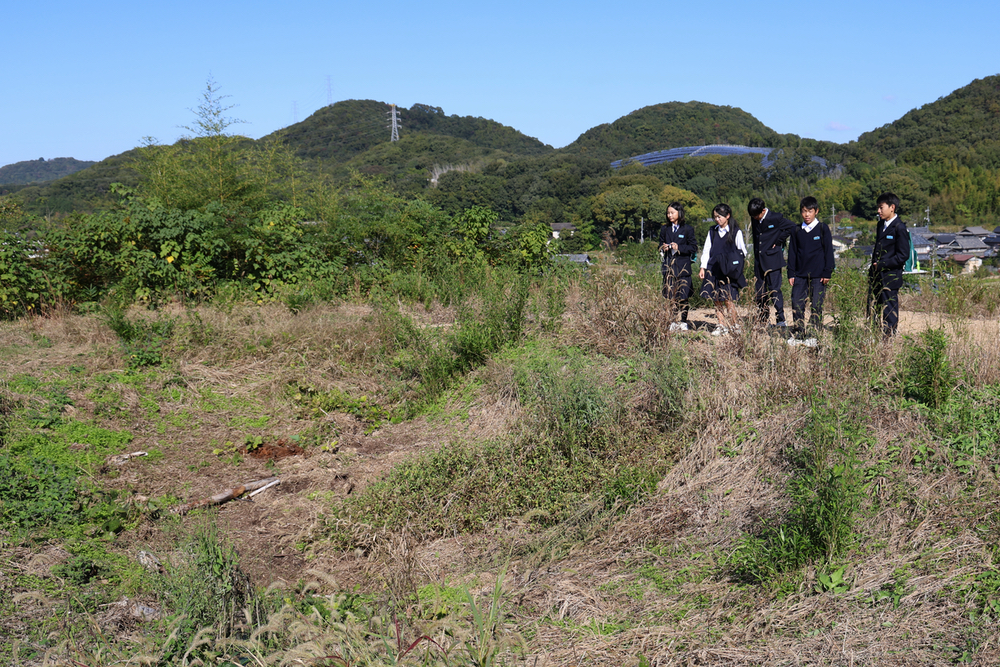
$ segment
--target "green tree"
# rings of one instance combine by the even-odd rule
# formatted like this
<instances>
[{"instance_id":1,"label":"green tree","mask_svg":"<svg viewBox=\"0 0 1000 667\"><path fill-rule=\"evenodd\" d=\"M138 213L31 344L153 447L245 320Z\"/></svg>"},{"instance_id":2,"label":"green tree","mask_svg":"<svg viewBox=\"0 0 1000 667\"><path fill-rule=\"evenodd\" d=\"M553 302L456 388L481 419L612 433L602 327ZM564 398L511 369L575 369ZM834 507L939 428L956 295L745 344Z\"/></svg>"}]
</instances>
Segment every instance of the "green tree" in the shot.
<instances>
[{"instance_id":1,"label":"green tree","mask_svg":"<svg viewBox=\"0 0 1000 667\"><path fill-rule=\"evenodd\" d=\"M147 137L132 166L141 176L139 191L145 196L158 199L168 208L205 210L211 204L217 204L224 216L231 217L263 210L275 197L286 200L295 205L298 193L298 181L304 172L299 162L281 140L280 135L257 142L242 136L229 133L229 128L244 121L229 117L228 112L235 106L224 104L228 96L220 94L218 85L210 77L200 105L193 111L195 119L191 126L181 126L191 134L172 145L160 145L155 138Z\"/></svg>"},{"instance_id":2,"label":"green tree","mask_svg":"<svg viewBox=\"0 0 1000 667\"><path fill-rule=\"evenodd\" d=\"M646 237L656 232L665 220L666 206L647 185L629 185L622 188L604 191L593 198L592 213L594 220L604 227L613 230L621 242L631 237L638 240L641 232L640 226L644 227Z\"/></svg>"}]
</instances>

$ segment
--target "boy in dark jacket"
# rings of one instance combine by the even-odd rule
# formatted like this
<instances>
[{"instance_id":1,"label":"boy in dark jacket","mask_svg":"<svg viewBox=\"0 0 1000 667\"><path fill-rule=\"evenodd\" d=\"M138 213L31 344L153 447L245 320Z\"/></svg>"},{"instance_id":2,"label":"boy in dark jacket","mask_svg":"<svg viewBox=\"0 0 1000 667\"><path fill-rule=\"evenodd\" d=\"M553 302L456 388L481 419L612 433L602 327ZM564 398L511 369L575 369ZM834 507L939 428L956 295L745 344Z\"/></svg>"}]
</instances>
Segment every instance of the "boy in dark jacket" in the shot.
<instances>
[{"instance_id":1,"label":"boy in dark jacket","mask_svg":"<svg viewBox=\"0 0 1000 667\"><path fill-rule=\"evenodd\" d=\"M663 280L662 293L672 311L679 313L680 321L671 323L670 330L689 330L687 321L689 309L688 301L693 291L692 274L692 258L698 250L693 227L685 222L685 208L680 202L671 202L666 211L667 222L659 231L659 248L663 258L661 269Z\"/></svg>"},{"instance_id":2,"label":"boy in dark jacket","mask_svg":"<svg viewBox=\"0 0 1000 667\"><path fill-rule=\"evenodd\" d=\"M788 257L788 270L789 282L792 288L791 294L793 318L796 333L804 332L804 319L806 300L811 300L811 309L810 326L816 330L822 327L822 309L826 287L831 278L835 263L831 233L828 226L817 219L818 201L812 196L803 198L800 204L802 224L793 231L790 237Z\"/></svg>"},{"instance_id":3,"label":"boy in dark jacket","mask_svg":"<svg viewBox=\"0 0 1000 667\"><path fill-rule=\"evenodd\" d=\"M763 200L759 198L752 198L748 205L748 213L751 219L751 231L753 242L755 287L754 296L758 307L760 322L768 323L770 315L769 310L772 303L775 308L775 327L786 327L781 287L782 283L781 270L785 266L784 249L786 241L795 227L794 223L778 213L768 210Z\"/></svg>"},{"instance_id":4,"label":"boy in dark jacket","mask_svg":"<svg viewBox=\"0 0 1000 667\"><path fill-rule=\"evenodd\" d=\"M868 308L870 313L881 326L886 338L893 336L897 331L899 313L898 292L903 282L903 268L910 254L910 237L905 224L898 216L900 200L894 193L886 192L879 196L877 200L878 223L869 274Z\"/></svg>"}]
</instances>

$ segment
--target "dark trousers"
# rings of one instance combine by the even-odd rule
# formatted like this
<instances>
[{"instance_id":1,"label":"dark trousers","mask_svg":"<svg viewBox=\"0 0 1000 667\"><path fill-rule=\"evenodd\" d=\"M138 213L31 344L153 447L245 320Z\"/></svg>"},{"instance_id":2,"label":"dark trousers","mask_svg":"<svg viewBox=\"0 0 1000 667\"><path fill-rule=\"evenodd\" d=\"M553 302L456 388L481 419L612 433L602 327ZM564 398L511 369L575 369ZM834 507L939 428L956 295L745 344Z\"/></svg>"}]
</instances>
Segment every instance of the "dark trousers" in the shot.
<instances>
[{"instance_id":1,"label":"dark trousers","mask_svg":"<svg viewBox=\"0 0 1000 667\"><path fill-rule=\"evenodd\" d=\"M759 311L760 322L768 322L770 317L769 308L773 304L776 312L775 317L777 325L786 321L783 304L783 295L781 289L781 283L782 269L778 269L765 272L760 266L755 266L754 273L756 278L754 286L754 298Z\"/></svg>"},{"instance_id":2,"label":"dark trousers","mask_svg":"<svg viewBox=\"0 0 1000 667\"><path fill-rule=\"evenodd\" d=\"M898 291L902 284L902 270L898 271L879 271L869 274L869 286L868 305L870 314L881 327L885 336L892 336L897 332L899 315Z\"/></svg>"},{"instance_id":3,"label":"dark trousers","mask_svg":"<svg viewBox=\"0 0 1000 667\"><path fill-rule=\"evenodd\" d=\"M826 287L819 278L810 278L796 277L791 292L791 299L794 325L800 329L804 329L806 300L811 300L811 308L810 325L815 328L821 328L823 319L823 304Z\"/></svg>"}]
</instances>

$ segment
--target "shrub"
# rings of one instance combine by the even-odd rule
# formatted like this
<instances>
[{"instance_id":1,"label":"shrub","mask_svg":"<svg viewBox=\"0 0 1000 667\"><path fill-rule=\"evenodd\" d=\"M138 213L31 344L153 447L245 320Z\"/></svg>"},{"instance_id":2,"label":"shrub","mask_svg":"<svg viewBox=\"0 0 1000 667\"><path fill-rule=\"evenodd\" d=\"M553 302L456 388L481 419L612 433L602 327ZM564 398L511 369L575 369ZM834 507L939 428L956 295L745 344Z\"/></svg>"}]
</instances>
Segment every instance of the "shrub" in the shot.
<instances>
[{"instance_id":1,"label":"shrub","mask_svg":"<svg viewBox=\"0 0 1000 667\"><path fill-rule=\"evenodd\" d=\"M23 234L11 233L0 228L0 317L8 318L28 313L39 313L43 307L56 303L68 293L69 288L64 276L52 270L47 251L39 240L29 240Z\"/></svg>"}]
</instances>

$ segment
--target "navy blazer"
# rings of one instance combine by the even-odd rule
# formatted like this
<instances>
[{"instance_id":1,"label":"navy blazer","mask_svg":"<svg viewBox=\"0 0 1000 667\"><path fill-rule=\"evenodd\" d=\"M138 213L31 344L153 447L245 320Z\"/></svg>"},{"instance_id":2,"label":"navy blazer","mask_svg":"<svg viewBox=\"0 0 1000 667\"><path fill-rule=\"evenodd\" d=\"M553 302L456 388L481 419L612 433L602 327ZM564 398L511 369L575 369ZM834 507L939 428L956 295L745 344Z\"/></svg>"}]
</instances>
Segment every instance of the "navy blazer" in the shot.
<instances>
[{"instance_id":1,"label":"navy blazer","mask_svg":"<svg viewBox=\"0 0 1000 667\"><path fill-rule=\"evenodd\" d=\"M660 247L664 244L678 243L678 255L674 255L669 251L665 251L663 265L672 267L675 273L679 270L686 269L687 275L691 275L691 266L692 258L698 248L693 227L687 224L679 225L677 233L673 232L671 222L661 226L658 237Z\"/></svg>"},{"instance_id":2,"label":"navy blazer","mask_svg":"<svg viewBox=\"0 0 1000 667\"><path fill-rule=\"evenodd\" d=\"M905 224L898 215L887 228L882 220L877 223L876 237L872 255L872 263L869 274L880 274L882 278L882 284L896 290L902 283L902 275L904 266L910 255L910 236Z\"/></svg>"},{"instance_id":3,"label":"navy blazer","mask_svg":"<svg viewBox=\"0 0 1000 667\"><path fill-rule=\"evenodd\" d=\"M751 231L753 238L753 246L755 267L762 272L778 270L785 266L783 251L784 245L797 225L780 214L768 209L766 215L759 221L751 219Z\"/></svg>"}]
</instances>

